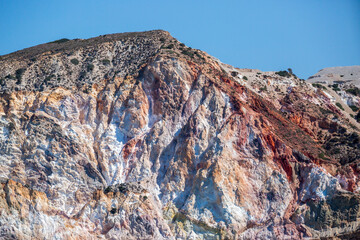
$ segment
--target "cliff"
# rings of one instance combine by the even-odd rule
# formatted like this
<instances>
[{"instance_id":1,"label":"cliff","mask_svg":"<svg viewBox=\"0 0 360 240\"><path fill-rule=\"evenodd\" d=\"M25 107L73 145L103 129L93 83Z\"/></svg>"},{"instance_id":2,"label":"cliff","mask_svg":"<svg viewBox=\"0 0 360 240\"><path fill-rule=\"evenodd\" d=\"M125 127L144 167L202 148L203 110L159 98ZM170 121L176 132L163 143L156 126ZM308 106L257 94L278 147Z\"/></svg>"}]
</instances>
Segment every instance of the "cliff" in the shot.
<instances>
[{"instance_id":1,"label":"cliff","mask_svg":"<svg viewBox=\"0 0 360 240\"><path fill-rule=\"evenodd\" d=\"M298 78L294 74L235 68L227 65L199 50L188 48L163 30L146 32L107 35L87 40L63 40L37 46L0 57L0 164L0 236L5 238L26 239L293 239L338 237L343 239L359 237L360 217L360 151L359 126L351 122L323 91Z\"/></svg>"}]
</instances>

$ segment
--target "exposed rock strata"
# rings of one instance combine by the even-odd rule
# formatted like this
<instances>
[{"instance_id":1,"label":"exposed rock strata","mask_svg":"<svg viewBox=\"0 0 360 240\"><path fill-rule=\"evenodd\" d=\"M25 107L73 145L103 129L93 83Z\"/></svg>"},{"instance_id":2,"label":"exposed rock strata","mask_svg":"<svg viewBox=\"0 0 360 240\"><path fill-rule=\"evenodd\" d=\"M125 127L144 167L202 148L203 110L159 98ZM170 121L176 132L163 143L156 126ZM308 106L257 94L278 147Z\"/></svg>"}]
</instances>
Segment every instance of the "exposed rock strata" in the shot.
<instances>
[{"instance_id":1,"label":"exposed rock strata","mask_svg":"<svg viewBox=\"0 0 360 240\"><path fill-rule=\"evenodd\" d=\"M360 211L359 156L357 152L359 141L358 130L353 128L322 91L294 77L281 77L272 72L263 72L232 68L200 51L187 48L162 30L145 33L106 36L106 40L78 40L62 43L53 51L46 45L45 50L35 49L5 56L0 61L0 76L3 80L0 110L0 180L0 235L5 238L86 239L104 238L115 239L296 239L327 237L358 237ZM332 138L341 151L333 151ZM70 62L76 57L78 64Z\"/></svg>"}]
</instances>

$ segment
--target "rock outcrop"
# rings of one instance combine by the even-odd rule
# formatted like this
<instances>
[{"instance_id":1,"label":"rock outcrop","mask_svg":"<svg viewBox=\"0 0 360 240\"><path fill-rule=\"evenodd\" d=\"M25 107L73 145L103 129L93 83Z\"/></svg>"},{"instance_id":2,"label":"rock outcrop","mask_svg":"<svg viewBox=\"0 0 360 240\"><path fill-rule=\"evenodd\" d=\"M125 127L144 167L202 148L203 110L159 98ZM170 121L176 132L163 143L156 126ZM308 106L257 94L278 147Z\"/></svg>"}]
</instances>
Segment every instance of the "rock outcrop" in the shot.
<instances>
[{"instance_id":1,"label":"rock outcrop","mask_svg":"<svg viewBox=\"0 0 360 240\"><path fill-rule=\"evenodd\" d=\"M8 239L255 239L357 238L360 230L360 154L359 129L350 122L323 91L290 74L282 77L280 73L235 68L227 65L199 50L188 48L164 31L107 35L87 40L57 41L0 57L0 184L0 237Z\"/></svg>"},{"instance_id":2,"label":"rock outcrop","mask_svg":"<svg viewBox=\"0 0 360 240\"><path fill-rule=\"evenodd\" d=\"M310 77L309 78L309 82L314 83L335 84L352 84L358 87L360 87L360 67L359 65L355 66L335 67L331 67L322 69L317 73Z\"/></svg>"}]
</instances>

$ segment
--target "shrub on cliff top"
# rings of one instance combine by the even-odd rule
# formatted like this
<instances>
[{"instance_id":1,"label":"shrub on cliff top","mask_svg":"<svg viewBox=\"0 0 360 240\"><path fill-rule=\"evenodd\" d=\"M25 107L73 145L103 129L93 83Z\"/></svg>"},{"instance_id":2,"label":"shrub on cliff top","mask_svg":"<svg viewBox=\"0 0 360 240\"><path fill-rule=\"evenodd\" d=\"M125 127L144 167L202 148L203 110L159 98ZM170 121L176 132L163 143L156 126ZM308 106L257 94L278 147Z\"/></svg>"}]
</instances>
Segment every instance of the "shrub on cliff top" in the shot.
<instances>
[{"instance_id":1,"label":"shrub on cliff top","mask_svg":"<svg viewBox=\"0 0 360 240\"><path fill-rule=\"evenodd\" d=\"M291 74L285 70L283 71L279 71L274 73L276 74L283 77L291 77Z\"/></svg>"},{"instance_id":2,"label":"shrub on cliff top","mask_svg":"<svg viewBox=\"0 0 360 240\"><path fill-rule=\"evenodd\" d=\"M66 38L64 38L50 42L51 43L62 43L70 41L70 40Z\"/></svg>"}]
</instances>

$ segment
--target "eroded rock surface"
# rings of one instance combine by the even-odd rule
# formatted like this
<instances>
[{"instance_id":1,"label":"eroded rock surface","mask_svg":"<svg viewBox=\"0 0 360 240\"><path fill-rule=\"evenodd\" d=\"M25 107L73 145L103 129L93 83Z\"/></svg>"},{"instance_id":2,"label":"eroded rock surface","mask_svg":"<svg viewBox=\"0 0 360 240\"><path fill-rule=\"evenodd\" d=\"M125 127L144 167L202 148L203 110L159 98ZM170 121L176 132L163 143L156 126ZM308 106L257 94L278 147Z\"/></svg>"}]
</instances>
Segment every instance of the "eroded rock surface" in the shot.
<instances>
[{"instance_id":1,"label":"eroded rock surface","mask_svg":"<svg viewBox=\"0 0 360 240\"><path fill-rule=\"evenodd\" d=\"M349 238L359 236L360 197L359 192L360 158L358 154L359 132L337 109L324 93L292 75L284 77L272 72L233 68L220 62L203 52L186 47L164 31L104 36L88 40L76 40L39 46L1 57L0 64L0 77L2 81L0 101L0 205L0 236L6 238L39 239L298 239L328 237ZM328 144L335 138L337 147L346 151L334 151Z\"/></svg>"}]
</instances>

